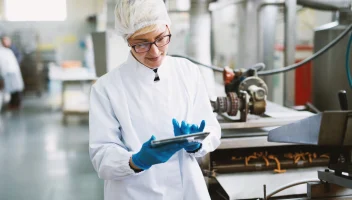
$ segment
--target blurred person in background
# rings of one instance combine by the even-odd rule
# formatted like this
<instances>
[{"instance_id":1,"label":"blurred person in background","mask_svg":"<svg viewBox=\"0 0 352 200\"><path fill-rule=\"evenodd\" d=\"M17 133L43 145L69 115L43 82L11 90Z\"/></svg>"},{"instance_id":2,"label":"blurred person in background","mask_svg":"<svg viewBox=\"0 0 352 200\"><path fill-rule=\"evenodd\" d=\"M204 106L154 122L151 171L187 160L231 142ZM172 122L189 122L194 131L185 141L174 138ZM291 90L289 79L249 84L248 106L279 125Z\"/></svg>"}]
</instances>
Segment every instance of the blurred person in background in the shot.
<instances>
[{"instance_id":1,"label":"blurred person in background","mask_svg":"<svg viewBox=\"0 0 352 200\"><path fill-rule=\"evenodd\" d=\"M11 96L8 106L8 109L15 110L15 109L19 109L21 106L21 98L22 100L21 94L24 88L23 78L22 77L19 65L13 52L8 48L4 47L0 45L0 81L2 84L0 83L0 86L3 85L3 91L10 94Z\"/></svg>"},{"instance_id":2,"label":"blurred person in background","mask_svg":"<svg viewBox=\"0 0 352 200\"><path fill-rule=\"evenodd\" d=\"M1 75L0 76L0 112L1 112L3 104L4 96L4 90L3 92L4 86L4 81Z\"/></svg>"},{"instance_id":3,"label":"blurred person in background","mask_svg":"<svg viewBox=\"0 0 352 200\"><path fill-rule=\"evenodd\" d=\"M1 41L3 46L7 48L11 49L11 50L14 54L19 65L20 65L21 62L23 58L21 53L17 48L12 42L11 38L10 37L5 35L6 36L2 36Z\"/></svg>"},{"instance_id":4,"label":"blurred person in background","mask_svg":"<svg viewBox=\"0 0 352 200\"><path fill-rule=\"evenodd\" d=\"M115 27L118 35L122 36L130 47L130 53L126 61L121 65L98 79L91 90L89 117L89 152L92 163L100 178L105 179L104 194L104 200L140 200L144 199L157 200L210 200L210 196L201 170L196 159L216 149L220 143L221 129L212 109L202 76L198 67L185 59L167 56L168 45L171 39L171 23L163 0L117 0L115 11ZM202 141L186 141L168 144L158 147L151 147L152 141L177 136L197 133L203 131L211 133Z\"/></svg>"}]
</instances>

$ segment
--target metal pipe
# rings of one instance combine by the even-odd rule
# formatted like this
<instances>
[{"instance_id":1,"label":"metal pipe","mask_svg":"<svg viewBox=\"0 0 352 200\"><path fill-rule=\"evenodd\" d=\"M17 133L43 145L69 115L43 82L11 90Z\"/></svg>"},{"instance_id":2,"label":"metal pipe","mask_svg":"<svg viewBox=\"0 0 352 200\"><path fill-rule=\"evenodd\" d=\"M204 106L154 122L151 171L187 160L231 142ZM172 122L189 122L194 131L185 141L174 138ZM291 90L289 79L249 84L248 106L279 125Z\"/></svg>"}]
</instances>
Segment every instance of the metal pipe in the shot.
<instances>
[{"instance_id":1,"label":"metal pipe","mask_svg":"<svg viewBox=\"0 0 352 200\"><path fill-rule=\"evenodd\" d=\"M168 10L168 13L189 13L189 11L187 10Z\"/></svg>"},{"instance_id":2,"label":"metal pipe","mask_svg":"<svg viewBox=\"0 0 352 200\"><path fill-rule=\"evenodd\" d=\"M213 12L214 11L221 9L227 6L237 4L242 3L247 0L229 0L225 2L224 1L218 2L214 2L209 4L209 11Z\"/></svg>"},{"instance_id":3,"label":"metal pipe","mask_svg":"<svg viewBox=\"0 0 352 200\"><path fill-rule=\"evenodd\" d=\"M262 60L264 56L263 53L263 48L262 43L263 39L262 38L261 31L260 14L262 9L267 6L285 6L285 4L283 0L274 2L270 1L264 2L259 5L257 9L257 35L258 41L257 52L257 57L259 60L257 61L262 61L261 58Z\"/></svg>"},{"instance_id":4,"label":"metal pipe","mask_svg":"<svg viewBox=\"0 0 352 200\"><path fill-rule=\"evenodd\" d=\"M279 0L281 1L268 1L264 2L259 5L258 10L259 12L263 7L270 6L283 6L285 5L285 1L283 0Z\"/></svg>"},{"instance_id":5,"label":"metal pipe","mask_svg":"<svg viewBox=\"0 0 352 200\"><path fill-rule=\"evenodd\" d=\"M333 0L335 1L327 0L297 0L297 4L307 7L320 10L334 11L341 10L346 10L351 8L351 1L349 0Z\"/></svg>"},{"instance_id":6,"label":"metal pipe","mask_svg":"<svg viewBox=\"0 0 352 200\"><path fill-rule=\"evenodd\" d=\"M267 199L271 198L274 195L286 189L299 185L308 183L313 182L320 182L320 180L302 180L304 181L294 182L296 183L291 183L278 189L267 195Z\"/></svg>"},{"instance_id":7,"label":"metal pipe","mask_svg":"<svg viewBox=\"0 0 352 200\"><path fill-rule=\"evenodd\" d=\"M259 15L261 11L264 7L273 5L278 6L285 6L285 39L284 44L285 48L284 53L284 66L288 66L295 63L295 51L296 41L295 37L296 31L296 14L297 0L287 0L285 1L267 1L262 3L258 6L257 15L258 20L257 21L258 44L257 57L262 58L264 57L263 53L262 42L260 27ZM290 106L294 105L294 95L295 97L294 90L294 72L290 72L285 74L284 91L284 104Z\"/></svg>"},{"instance_id":8,"label":"metal pipe","mask_svg":"<svg viewBox=\"0 0 352 200\"><path fill-rule=\"evenodd\" d=\"M210 45L211 37L210 38L211 30L211 24L210 13L208 9L211 0L191 0L190 15L190 34L187 51L187 55L189 55L199 62L209 65L211 64L211 43ZM200 69L205 80L207 80L205 83L209 96L213 96L215 93L215 83L214 72L210 69L204 68Z\"/></svg>"},{"instance_id":9,"label":"metal pipe","mask_svg":"<svg viewBox=\"0 0 352 200\"><path fill-rule=\"evenodd\" d=\"M284 66L288 66L295 63L296 36L296 14L297 0L286 0L285 3L285 38L284 45L285 49L284 54ZM294 75L295 75L294 71L292 71L285 74L284 89L284 104L287 106L293 106L294 104L295 96Z\"/></svg>"},{"instance_id":10,"label":"metal pipe","mask_svg":"<svg viewBox=\"0 0 352 200\"><path fill-rule=\"evenodd\" d=\"M275 28L277 24L277 18L279 7L285 6L284 1L280 1L272 2L266 1L259 5L257 11L257 39L258 37L257 46L257 61L264 62L269 70L274 68L274 62L275 40L275 32L276 34ZM272 77L265 77L264 80L270 88L275 88L274 83ZM267 96L268 100L275 101L275 92L278 93L274 90L269 90Z\"/></svg>"},{"instance_id":11,"label":"metal pipe","mask_svg":"<svg viewBox=\"0 0 352 200\"><path fill-rule=\"evenodd\" d=\"M238 52L236 65L240 68L247 68L252 65L258 62L257 53L258 46L257 27L258 14L257 10L259 5L261 4L262 0L248 0L244 2L235 8L237 8L237 18L241 19L241 21L238 25L237 30L238 28L238 45L241 49Z\"/></svg>"}]
</instances>

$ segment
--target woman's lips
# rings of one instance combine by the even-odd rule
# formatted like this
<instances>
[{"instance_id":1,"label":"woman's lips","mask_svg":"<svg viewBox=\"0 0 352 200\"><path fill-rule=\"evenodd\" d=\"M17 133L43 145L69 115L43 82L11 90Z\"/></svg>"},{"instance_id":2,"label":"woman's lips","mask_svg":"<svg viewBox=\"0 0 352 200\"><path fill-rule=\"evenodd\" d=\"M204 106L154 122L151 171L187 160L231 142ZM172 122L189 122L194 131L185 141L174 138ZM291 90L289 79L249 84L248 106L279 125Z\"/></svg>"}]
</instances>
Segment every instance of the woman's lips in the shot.
<instances>
[{"instance_id":1,"label":"woman's lips","mask_svg":"<svg viewBox=\"0 0 352 200\"><path fill-rule=\"evenodd\" d=\"M150 58L146 58L149 60L153 62L155 62L159 60L161 56L157 56L159 57Z\"/></svg>"}]
</instances>

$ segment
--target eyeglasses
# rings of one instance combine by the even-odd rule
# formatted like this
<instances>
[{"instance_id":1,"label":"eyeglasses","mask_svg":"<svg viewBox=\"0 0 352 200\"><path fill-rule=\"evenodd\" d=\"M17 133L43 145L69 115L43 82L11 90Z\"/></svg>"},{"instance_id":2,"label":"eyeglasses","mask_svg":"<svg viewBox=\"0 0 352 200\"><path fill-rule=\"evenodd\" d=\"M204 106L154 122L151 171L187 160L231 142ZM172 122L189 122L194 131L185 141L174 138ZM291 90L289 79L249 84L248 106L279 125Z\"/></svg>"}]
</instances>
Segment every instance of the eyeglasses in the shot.
<instances>
[{"instance_id":1,"label":"eyeglasses","mask_svg":"<svg viewBox=\"0 0 352 200\"><path fill-rule=\"evenodd\" d=\"M135 51L137 53L141 53L148 52L153 44L154 44L158 47L162 47L170 43L171 38L171 34L167 35L166 35L157 39L153 42L149 42L139 43L131 46Z\"/></svg>"}]
</instances>

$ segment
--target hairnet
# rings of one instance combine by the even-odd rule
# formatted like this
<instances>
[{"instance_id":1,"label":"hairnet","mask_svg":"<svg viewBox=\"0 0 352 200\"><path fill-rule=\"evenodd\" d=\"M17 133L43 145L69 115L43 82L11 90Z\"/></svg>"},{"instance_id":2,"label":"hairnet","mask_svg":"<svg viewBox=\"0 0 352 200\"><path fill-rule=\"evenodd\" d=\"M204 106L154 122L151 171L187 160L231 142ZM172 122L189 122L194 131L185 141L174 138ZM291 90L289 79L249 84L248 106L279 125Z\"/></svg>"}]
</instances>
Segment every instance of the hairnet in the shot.
<instances>
[{"instance_id":1,"label":"hairnet","mask_svg":"<svg viewBox=\"0 0 352 200\"><path fill-rule=\"evenodd\" d=\"M163 0L118 0L115 9L115 27L117 34L121 36L126 40L138 30L151 25L158 24L164 24L169 26L171 25L171 21L168 15L165 4L164 4Z\"/></svg>"}]
</instances>

